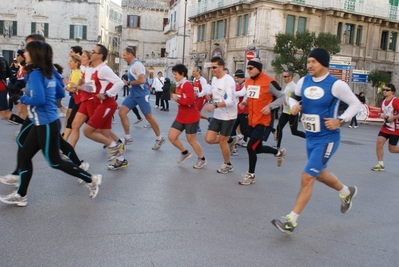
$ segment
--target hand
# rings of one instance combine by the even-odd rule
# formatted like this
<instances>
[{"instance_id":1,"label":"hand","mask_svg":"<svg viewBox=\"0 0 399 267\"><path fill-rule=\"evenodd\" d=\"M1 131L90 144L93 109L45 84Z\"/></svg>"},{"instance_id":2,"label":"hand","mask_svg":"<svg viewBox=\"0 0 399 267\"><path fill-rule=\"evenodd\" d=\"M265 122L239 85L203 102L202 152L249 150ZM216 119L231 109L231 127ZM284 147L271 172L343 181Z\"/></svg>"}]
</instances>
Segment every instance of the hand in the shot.
<instances>
[{"instance_id":1,"label":"hand","mask_svg":"<svg viewBox=\"0 0 399 267\"><path fill-rule=\"evenodd\" d=\"M291 109L291 115L297 115L302 109L302 105L294 105Z\"/></svg>"},{"instance_id":2,"label":"hand","mask_svg":"<svg viewBox=\"0 0 399 267\"><path fill-rule=\"evenodd\" d=\"M171 98L175 101L177 102L180 98L180 96L176 94L172 93L171 94Z\"/></svg>"},{"instance_id":3,"label":"hand","mask_svg":"<svg viewBox=\"0 0 399 267\"><path fill-rule=\"evenodd\" d=\"M237 106L241 109L246 109L244 108L248 105L246 104L248 103L242 102Z\"/></svg>"},{"instance_id":4,"label":"hand","mask_svg":"<svg viewBox=\"0 0 399 267\"><path fill-rule=\"evenodd\" d=\"M270 106L269 105L265 106L264 108L262 108L261 112L265 115L266 115L270 114L271 110L270 111Z\"/></svg>"},{"instance_id":5,"label":"hand","mask_svg":"<svg viewBox=\"0 0 399 267\"><path fill-rule=\"evenodd\" d=\"M339 119L328 118L324 118L325 122L325 125L327 129L331 130L335 130L339 128L340 128L341 124L341 120Z\"/></svg>"},{"instance_id":6,"label":"hand","mask_svg":"<svg viewBox=\"0 0 399 267\"><path fill-rule=\"evenodd\" d=\"M215 110L215 106L213 104L209 104L204 107L205 111L209 111L208 112Z\"/></svg>"},{"instance_id":7,"label":"hand","mask_svg":"<svg viewBox=\"0 0 399 267\"><path fill-rule=\"evenodd\" d=\"M212 95L210 94L206 94L205 97L207 101L210 101L212 99Z\"/></svg>"},{"instance_id":8,"label":"hand","mask_svg":"<svg viewBox=\"0 0 399 267\"><path fill-rule=\"evenodd\" d=\"M107 97L106 98L105 94L97 94L96 97L101 100L105 100Z\"/></svg>"}]
</instances>

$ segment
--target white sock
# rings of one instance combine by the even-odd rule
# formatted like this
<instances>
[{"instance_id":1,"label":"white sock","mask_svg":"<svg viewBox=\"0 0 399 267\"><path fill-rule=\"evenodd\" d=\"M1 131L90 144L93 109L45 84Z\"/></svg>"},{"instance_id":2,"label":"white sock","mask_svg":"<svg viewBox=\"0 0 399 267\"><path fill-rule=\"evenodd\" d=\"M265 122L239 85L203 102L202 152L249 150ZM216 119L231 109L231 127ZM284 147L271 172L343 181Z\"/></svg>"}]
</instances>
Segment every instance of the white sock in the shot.
<instances>
[{"instance_id":1,"label":"white sock","mask_svg":"<svg viewBox=\"0 0 399 267\"><path fill-rule=\"evenodd\" d=\"M295 224L299 216L299 214L294 213L296 212L291 211L289 215L290 215L292 219L292 223Z\"/></svg>"},{"instance_id":2,"label":"white sock","mask_svg":"<svg viewBox=\"0 0 399 267\"><path fill-rule=\"evenodd\" d=\"M350 192L349 188L345 185L343 187L339 192L339 194L343 197L347 197L350 193Z\"/></svg>"},{"instance_id":3,"label":"white sock","mask_svg":"<svg viewBox=\"0 0 399 267\"><path fill-rule=\"evenodd\" d=\"M162 135L160 135L156 137L156 140L160 141L162 139Z\"/></svg>"},{"instance_id":4,"label":"white sock","mask_svg":"<svg viewBox=\"0 0 399 267\"><path fill-rule=\"evenodd\" d=\"M116 142L114 141L112 141L109 147L111 148L116 146Z\"/></svg>"},{"instance_id":5,"label":"white sock","mask_svg":"<svg viewBox=\"0 0 399 267\"><path fill-rule=\"evenodd\" d=\"M116 159L119 161L124 161L124 156L121 156Z\"/></svg>"},{"instance_id":6,"label":"white sock","mask_svg":"<svg viewBox=\"0 0 399 267\"><path fill-rule=\"evenodd\" d=\"M125 135L125 141L127 139L131 139L131 135L129 134L127 135Z\"/></svg>"},{"instance_id":7,"label":"white sock","mask_svg":"<svg viewBox=\"0 0 399 267\"><path fill-rule=\"evenodd\" d=\"M384 166L384 165L383 161L379 161L378 163L382 166Z\"/></svg>"},{"instance_id":8,"label":"white sock","mask_svg":"<svg viewBox=\"0 0 399 267\"><path fill-rule=\"evenodd\" d=\"M238 139L243 139L243 135L241 134L236 135L240 138Z\"/></svg>"}]
</instances>

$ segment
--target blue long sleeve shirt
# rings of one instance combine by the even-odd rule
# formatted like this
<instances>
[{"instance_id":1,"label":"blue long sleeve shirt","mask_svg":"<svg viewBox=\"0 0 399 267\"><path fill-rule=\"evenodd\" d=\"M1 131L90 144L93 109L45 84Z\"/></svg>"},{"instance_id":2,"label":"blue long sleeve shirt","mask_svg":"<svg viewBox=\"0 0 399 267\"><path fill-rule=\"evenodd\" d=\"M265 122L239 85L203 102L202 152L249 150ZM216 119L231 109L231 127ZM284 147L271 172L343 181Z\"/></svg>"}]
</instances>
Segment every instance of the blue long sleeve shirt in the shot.
<instances>
[{"instance_id":1,"label":"blue long sleeve shirt","mask_svg":"<svg viewBox=\"0 0 399 267\"><path fill-rule=\"evenodd\" d=\"M55 102L56 98L59 94L57 86L57 82L53 75L51 79L44 77L39 69L34 69L29 75L26 87L25 88L25 93L20 99L21 103L28 105L29 118L36 126L48 124L58 119L57 107Z\"/></svg>"}]
</instances>

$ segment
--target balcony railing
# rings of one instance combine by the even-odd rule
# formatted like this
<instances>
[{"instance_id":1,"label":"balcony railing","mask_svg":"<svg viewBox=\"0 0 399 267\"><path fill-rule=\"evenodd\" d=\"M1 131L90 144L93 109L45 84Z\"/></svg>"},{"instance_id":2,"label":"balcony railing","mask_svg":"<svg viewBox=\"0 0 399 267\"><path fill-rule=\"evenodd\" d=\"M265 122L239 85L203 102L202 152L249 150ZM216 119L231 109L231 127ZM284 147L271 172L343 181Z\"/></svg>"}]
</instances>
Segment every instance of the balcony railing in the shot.
<instances>
[{"instance_id":1,"label":"balcony railing","mask_svg":"<svg viewBox=\"0 0 399 267\"><path fill-rule=\"evenodd\" d=\"M361 3L354 0L279 0L274 1L283 4L295 4L313 7L320 9L330 9L349 12L366 16L383 18L395 21L399 21L397 7L387 3L383 3L372 0L365 0ZM210 12L245 3L249 4L258 0L204 0L199 2L195 1L191 7L188 16L193 17L201 15Z\"/></svg>"}]
</instances>

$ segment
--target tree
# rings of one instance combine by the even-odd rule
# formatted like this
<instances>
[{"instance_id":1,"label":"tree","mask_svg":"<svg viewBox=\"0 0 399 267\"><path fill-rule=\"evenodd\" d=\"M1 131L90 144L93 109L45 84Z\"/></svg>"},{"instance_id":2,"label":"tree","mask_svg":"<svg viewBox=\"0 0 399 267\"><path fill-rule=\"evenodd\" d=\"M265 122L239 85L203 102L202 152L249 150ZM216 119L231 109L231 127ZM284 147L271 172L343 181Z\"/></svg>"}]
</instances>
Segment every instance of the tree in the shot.
<instances>
[{"instance_id":1,"label":"tree","mask_svg":"<svg viewBox=\"0 0 399 267\"><path fill-rule=\"evenodd\" d=\"M281 33L276 35L276 44L273 51L276 55L276 58L271 63L276 73L279 74L285 71L291 71L298 74L301 77L307 74L307 56L313 48L320 47L324 48L332 54L337 54L340 50L340 42L335 34L327 33L320 33L317 37L314 32L310 32L306 30L305 32L297 32L295 36L287 33L283 34Z\"/></svg>"},{"instance_id":2,"label":"tree","mask_svg":"<svg viewBox=\"0 0 399 267\"><path fill-rule=\"evenodd\" d=\"M391 81L391 76L389 73L380 71L375 69L369 73L368 78L368 83L371 83L372 87L375 88L373 95L373 99L376 106L379 106L383 98L382 90L381 92L380 88Z\"/></svg>"}]
</instances>

